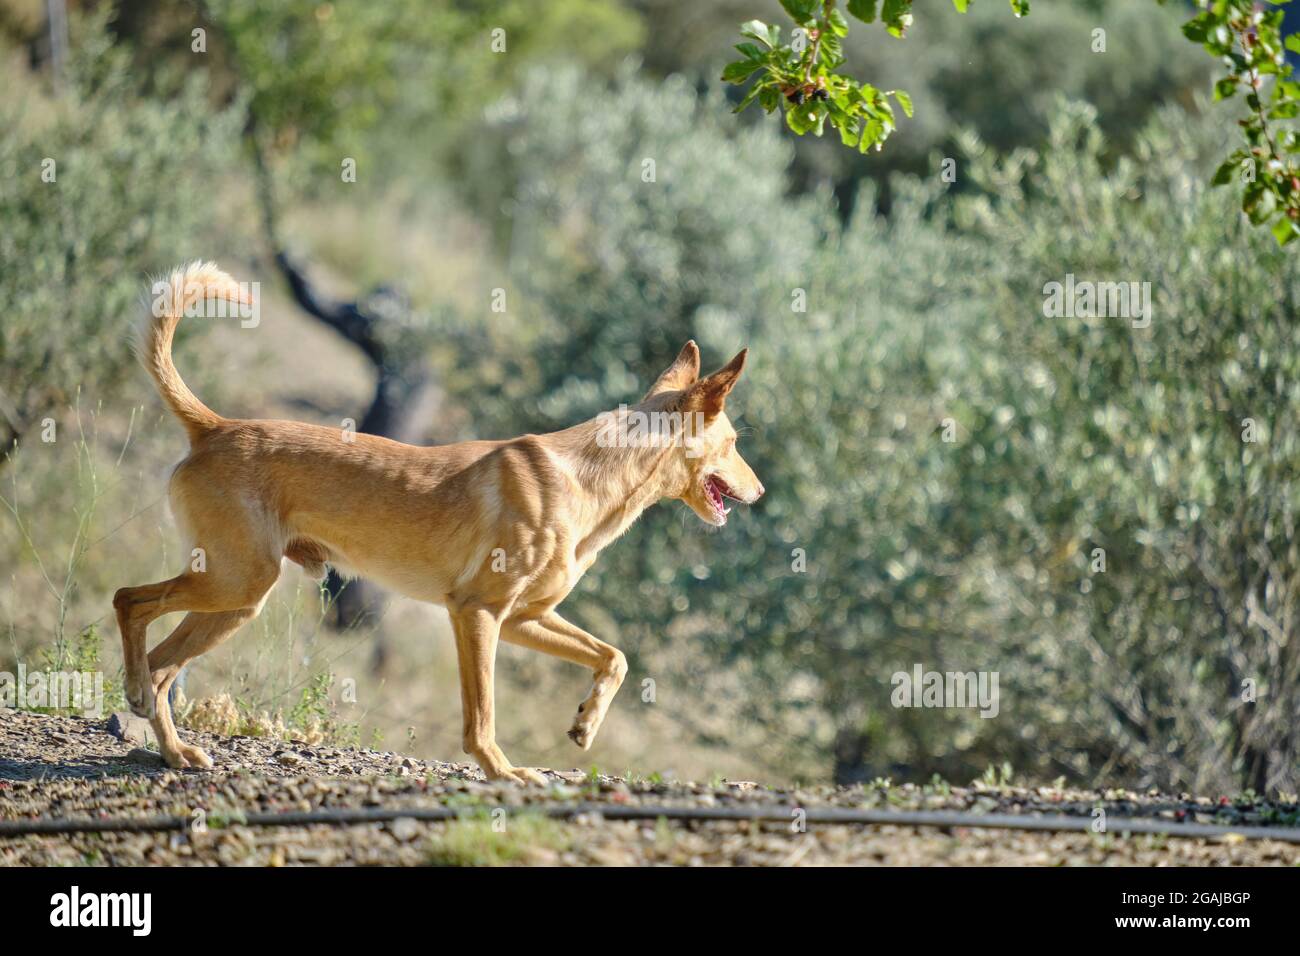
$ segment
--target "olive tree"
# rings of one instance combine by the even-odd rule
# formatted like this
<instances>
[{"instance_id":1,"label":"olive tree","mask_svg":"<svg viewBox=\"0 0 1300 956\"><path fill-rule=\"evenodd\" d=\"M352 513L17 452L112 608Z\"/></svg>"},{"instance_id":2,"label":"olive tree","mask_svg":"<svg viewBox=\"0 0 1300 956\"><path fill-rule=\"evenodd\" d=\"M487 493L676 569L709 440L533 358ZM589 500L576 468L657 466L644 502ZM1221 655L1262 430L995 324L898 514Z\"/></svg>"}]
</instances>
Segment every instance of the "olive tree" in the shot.
<instances>
[{"instance_id":1,"label":"olive tree","mask_svg":"<svg viewBox=\"0 0 1300 956\"><path fill-rule=\"evenodd\" d=\"M211 211L210 178L229 165L238 139L237 113L209 106L203 73L157 78L164 96L146 95L132 72L127 51L110 43L102 15L75 22L74 44L58 93L32 83L24 106L5 101L0 142L0 263L0 297L7 311L0 327L0 436L5 452L46 416L59 417L80 390L110 388L131 365L130 325L145 274L170 263L203 254L204 219Z\"/></svg>"}]
</instances>

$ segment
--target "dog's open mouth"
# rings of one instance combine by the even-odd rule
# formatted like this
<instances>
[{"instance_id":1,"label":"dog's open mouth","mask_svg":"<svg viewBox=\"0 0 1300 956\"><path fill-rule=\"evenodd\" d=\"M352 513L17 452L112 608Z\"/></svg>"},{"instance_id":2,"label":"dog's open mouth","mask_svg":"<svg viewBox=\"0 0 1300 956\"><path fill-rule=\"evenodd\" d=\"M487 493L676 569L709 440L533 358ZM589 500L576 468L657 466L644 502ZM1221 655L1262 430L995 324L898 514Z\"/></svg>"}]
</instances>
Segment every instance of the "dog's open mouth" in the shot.
<instances>
[{"instance_id":1,"label":"dog's open mouth","mask_svg":"<svg viewBox=\"0 0 1300 956\"><path fill-rule=\"evenodd\" d=\"M738 500L727 484L717 474L706 476L704 483L704 488L716 521L720 525L725 524L730 508L725 505L725 499L730 498Z\"/></svg>"}]
</instances>

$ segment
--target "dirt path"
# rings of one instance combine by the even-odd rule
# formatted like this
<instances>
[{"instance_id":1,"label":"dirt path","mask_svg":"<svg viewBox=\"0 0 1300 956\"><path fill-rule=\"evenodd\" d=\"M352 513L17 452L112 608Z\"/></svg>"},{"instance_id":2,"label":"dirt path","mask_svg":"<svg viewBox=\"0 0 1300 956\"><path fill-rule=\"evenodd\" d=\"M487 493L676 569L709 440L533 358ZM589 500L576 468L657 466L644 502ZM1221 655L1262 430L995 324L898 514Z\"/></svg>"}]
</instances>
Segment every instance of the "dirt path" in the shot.
<instances>
[{"instance_id":1,"label":"dirt path","mask_svg":"<svg viewBox=\"0 0 1300 956\"><path fill-rule=\"evenodd\" d=\"M581 771L549 772L550 787L525 789L488 783L469 765L425 761L373 750L317 747L268 739L185 733L211 753L219 768L214 772L172 771L161 766L156 755L110 733L105 721L0 710L0 819L183 816L194 822L185 832L48 835L0 838L0 862L7 865L342 864L412 865L433 863L767 865L885 864L1000 865L1300 865L1300 846L1269 840L1208 840L1108 834L813 824L797 833L797 808L852 807L1000 813L1070 812L1087 817L1097 805L1114 817L1165 817L1182 821L1244 825L1296 825L1297 806L1149 793L1018 788L880 787L769 789L744 781L715 786L593 776ZM556 801L714 807L760 804L789 813L792 823L611 821L594 814L563 821L519 811ZM253 827L240 824L241 814L356 807L423 808L460 807L468 816L452 822L418 822L410 818L347 826Z\"/></svg>"}]
</instances>

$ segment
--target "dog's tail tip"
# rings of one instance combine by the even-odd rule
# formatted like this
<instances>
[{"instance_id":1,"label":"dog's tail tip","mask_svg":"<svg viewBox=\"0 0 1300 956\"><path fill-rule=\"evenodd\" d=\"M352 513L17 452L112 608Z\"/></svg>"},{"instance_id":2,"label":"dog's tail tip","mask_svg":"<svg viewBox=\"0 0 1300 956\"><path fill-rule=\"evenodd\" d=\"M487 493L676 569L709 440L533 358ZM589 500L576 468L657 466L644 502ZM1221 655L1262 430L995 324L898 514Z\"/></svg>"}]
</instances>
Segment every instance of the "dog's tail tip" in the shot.
<instances>
[{"instance_id":1,"label":"dog's tail tip","mask_svg":"<svg viewBox=\"0 0 1300 956\"><path fill-rule=\"evenodd\" d=\"M171 354L172 342L176 326L187 313L210 302L221 301L252 306L253 298L249 287L238 282L213 262L197 260L177 267L150 282L147 306L148 318L137 341L136 352L155 381L161 396L185 427L192 442L224 420L199 400L182 380L174 365Z\"/></svg>"},{"instance_id":2,"label":"dog's tail tip","mask_svg":"<svg viewBox=\"0 0 1300 956\"><path fill-rule=\"evenodd\" d=\"M198 299L215 299L250 306L254 304L253 293L249 287L237 281L213 261L196 260L177 266L168 272L151 278L149 283L153 306L151 310L156 318L179 317Z\"/></svg>"}]
</instances>

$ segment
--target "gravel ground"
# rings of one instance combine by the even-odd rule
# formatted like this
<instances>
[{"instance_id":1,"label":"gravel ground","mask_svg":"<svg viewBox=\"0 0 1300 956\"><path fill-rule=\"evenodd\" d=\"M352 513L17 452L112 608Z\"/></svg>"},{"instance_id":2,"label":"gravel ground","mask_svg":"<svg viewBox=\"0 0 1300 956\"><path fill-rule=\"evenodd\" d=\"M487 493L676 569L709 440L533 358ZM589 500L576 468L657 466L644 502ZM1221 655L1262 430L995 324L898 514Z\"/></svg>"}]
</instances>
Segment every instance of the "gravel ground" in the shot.
<instances>
[{"instance_id":1,"label":"gravel ground","mask_svg":"<svg viewBox=\"0 0 1300 956\"><path fill-rule=\"evenodd\" d=\"M687 806L721 806L762 803L789 810L825 806L1011 813L1068 812L1088 816L1099 805L1112 817L1141 816L1238 825L1298 825L1300 810L1295 804L1162 794L1049 788L916 786L768 788L746 781L714 785L594 777L582 771L550 771L547 789L491 784L468 764L432 762L367 749L343 749L266 739L181 732L208 751L218 766L213 772L168 770L142 743L135 720L111 732L107 721L0 710L0 819L182 815L196 822L186 832L86 834L0 838L0 863L8 865L335 865L339 864L752 865L1300 865L1300 845L1231 836L1210 840L1103 834L1048 834L1003 830L813 825L797 833L786 823L611 821L595 816L563 821L493 812L554 801ZM463 807L469 815L458 822L418 822L407 817L387 823L344 826L250 827L238 823L242 813L353 807L411 808L441 806Z\"/></svg>"}]
</instances>

